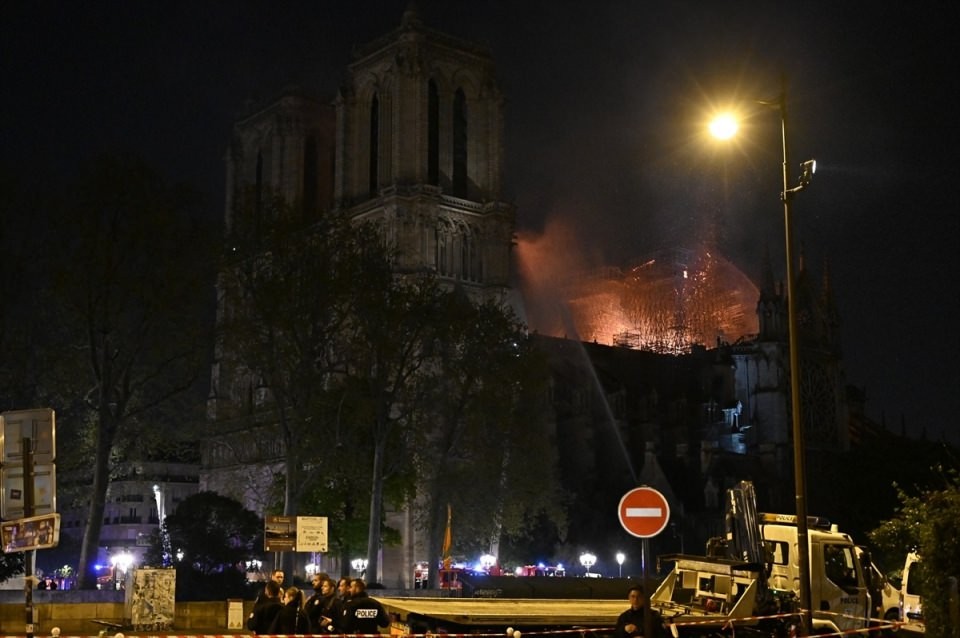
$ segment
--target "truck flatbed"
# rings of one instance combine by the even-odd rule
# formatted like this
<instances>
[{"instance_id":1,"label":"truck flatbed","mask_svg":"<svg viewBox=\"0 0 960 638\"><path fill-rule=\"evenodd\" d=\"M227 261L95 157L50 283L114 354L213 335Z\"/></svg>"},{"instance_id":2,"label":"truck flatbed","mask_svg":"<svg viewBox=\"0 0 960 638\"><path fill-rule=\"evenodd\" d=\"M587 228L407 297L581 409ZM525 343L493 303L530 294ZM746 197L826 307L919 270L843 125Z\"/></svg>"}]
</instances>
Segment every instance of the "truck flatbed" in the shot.
<instances>
[{"instance_id":1,"label":"truck flatbed","mask_svg":"<svg viewBox=\"0 0 960 638\"><path fill-rule=\"evenodd\" d=\"M420 597L398 598L376 598L388 612L397 614L400 621L409 624L415 621L442 622L465 626L488 627L560 626L565 627L613 627L619 615L630 606L626 600L466 598L438 598Z\"/></svg>"}]
</instances>

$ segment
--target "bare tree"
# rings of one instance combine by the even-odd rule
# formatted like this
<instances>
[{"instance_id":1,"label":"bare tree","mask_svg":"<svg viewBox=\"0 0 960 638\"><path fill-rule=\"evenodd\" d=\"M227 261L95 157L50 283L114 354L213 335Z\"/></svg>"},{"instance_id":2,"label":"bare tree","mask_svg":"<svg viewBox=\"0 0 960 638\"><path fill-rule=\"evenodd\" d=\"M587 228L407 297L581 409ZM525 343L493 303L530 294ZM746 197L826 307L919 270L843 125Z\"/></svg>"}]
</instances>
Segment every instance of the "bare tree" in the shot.
<instances>
[{"instance_id":1,"label":"bare tree","mask_svg":"<svg viewBox=\"0 0 960 638\"><path fill-rule=\"evenodd\" d=\"M188 190L169 185L140 161L130 157L106 157L98 160L68 193L58 218L59 231L49 298L52 311L48 316L50 332L57 336L60 394L75 392L83 412L71 415L79 424L88 423L92 431L92 482L78 574L80 587L91 588L96 584L92 566L96 562L111 468L111 456L124 433L144 448L151 442L148 433L162 431L154 420L169 403L197 386L207 361L209 313L212 297L211 233L197 214L196 199ZM141 435L130 437L130 429L138 429Z\"/></svg>"}]
</instances>

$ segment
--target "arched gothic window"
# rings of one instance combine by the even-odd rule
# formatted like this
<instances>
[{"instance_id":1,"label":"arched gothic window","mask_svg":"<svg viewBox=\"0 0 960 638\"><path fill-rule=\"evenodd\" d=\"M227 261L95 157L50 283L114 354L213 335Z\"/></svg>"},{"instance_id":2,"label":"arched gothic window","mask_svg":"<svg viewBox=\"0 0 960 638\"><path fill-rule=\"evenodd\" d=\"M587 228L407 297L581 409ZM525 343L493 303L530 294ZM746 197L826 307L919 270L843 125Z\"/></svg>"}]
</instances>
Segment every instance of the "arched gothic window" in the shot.
<instances>
[{"instance_id":1,"label":"arched gothic window","mask_svg":"<svg viewBox=\"0 0 960 638\"><path fill-rule=\"evenodd\" d=\"M462 89L458 89L455 95L453 107L453 164L452 187L454 196L464 198L468 196L467 166L468 120L466 97Z\"/></svg>"},{"instance_id":2,"label":"arched gothic window","mask_svg":"<svg viewBox=\"0 0 960 638\"><path fill-rule=\"evenodd\" d=\"M379 120L380 112L380 102L377 94L374 94L371 101L370 112L369 161L369 192L371 196L376 196L379 191L379 184L380 124Z\"/></svg>"},{"instance_id":3,"label":"arched gothic window","mask_svg":"<svg viewBox=\"0 0 960 638\"><path fill-rule=\"evenodd\" d=\"M439 185L439 95L436 82L431 79L428 86L428 149L427 176L428 184L436 186Z\"/></svg>"}]
</instances>

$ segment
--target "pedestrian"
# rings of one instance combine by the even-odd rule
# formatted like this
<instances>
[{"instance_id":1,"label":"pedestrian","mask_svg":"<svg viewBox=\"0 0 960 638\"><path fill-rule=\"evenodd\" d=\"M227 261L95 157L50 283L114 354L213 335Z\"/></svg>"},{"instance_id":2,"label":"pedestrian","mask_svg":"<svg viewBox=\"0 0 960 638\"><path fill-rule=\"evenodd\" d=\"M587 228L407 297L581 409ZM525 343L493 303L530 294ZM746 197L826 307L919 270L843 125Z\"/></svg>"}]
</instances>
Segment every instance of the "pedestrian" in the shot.
<instances>
[{"instance_id":1,"label":"pedestrian","mask_svg":"<svg viewBox=\"0 0 960 638\"><path fill-rule=\"evenodd\" d=\"M346 577L342 577L338 580L337 587L337 596L342 603L348 601L350 597L351 579Z\"/></svg>"},{"instance_id":2,"label":"pedestrian","mask_svg":"<svg viewBox=\"0 0 960 638\"><path fill-rule=\"evenodd\" d=\"M280 588L278 598L282 600L283 596L283 585L285 578L284 570L274 570L271 575L271 581L276 583ZM256 606L261 600L264 595L266 587L264 588L255 600L254 605Z\"/></svg>"},{"instance_id":3,"label":"pedestrian","mask_svg":"<svg viewBox=\"0 0 960 638\"><path fill-rule=\"evenodd\" d=\"M315 574L312 579L312 583L315 593L305 602L305 608L312 627L315 633L332 632L334 620L340 620L334 609L338 602L336 595L336 587L332 580L325 574Z\"/></svg>"},{"instance_id":4,"label":"pedestrian","mask_svg":"<svg viewBox=\"0 0 960 638\"><path fill-rule=\"evenodd\" d=\"M319 572L311 575L311 582L313 593L305 602L304 607L307 611L312 624L315 628L317 625L316 621L320 619L318 615L320 602L322 596L322 581L329 576L325 573Z\"/></svg>"},{"instance_id":5,"label":"pedestrian","mask_svg":"<svg viewBox=\"0 0 960 638\"><path fill-rule=\"evenodd\" d=\"M372 634L379 633L379 627L386 628L389 624L389 617L381 604L367 594L364 581L360 579L355 579L350 582L350 599L345 603L342 614L342 623L338 630L344 633L357 633Z\"/></svg>"},{"instance_id":6,"label":"pedestrian","mask_svg":"<svg viewBox=\"0 0 960 638\"><path fill-rule=\"evenodd\" d=\"M38 589L43 590L56 590L58 587L57 583L51 577L47 576L45 579L38 584Z\"/></svg>"},{"instance_id":7,"label":"pedestrian","mask_svg":"<svg viewBox=\"0 0 960 638\"><path fill-rule=\"evenodd\" d=\"M303 594L297 587L291 586L284 593L282 607L274 619L270 627L269 633L275 635L312 634L310 623L305 610L303 608Z\"/></svg>"},{"instance_id":8,"label":"pedestrian","mask_svg":"<svg viewBox=\"0 0 960 638\"><path fill-rule=\"evenodd\" d=\"M267 582L261 595L256 600L252 611L247 620L247 628L255 634L269 634L272 624L282 608L282 604L280 596L280 585L272 580Z\"/></svg>"},{"instance_id":9,"label":"pedestrian","mask_svg":"<svg viewBox=\"0 0 960 638\"><path fill-rule=\"evenodd\" d=\"M614 638L660 638L666 636L662 618L658 612L647 607L647 598L641 585L637 584L630 587L628 594L630 608L622 613L618 618L613 634ZM646 636L645 631L646 614L650 615L649 621L652 632L650 636Z\"/></svg>"}]
</instances>

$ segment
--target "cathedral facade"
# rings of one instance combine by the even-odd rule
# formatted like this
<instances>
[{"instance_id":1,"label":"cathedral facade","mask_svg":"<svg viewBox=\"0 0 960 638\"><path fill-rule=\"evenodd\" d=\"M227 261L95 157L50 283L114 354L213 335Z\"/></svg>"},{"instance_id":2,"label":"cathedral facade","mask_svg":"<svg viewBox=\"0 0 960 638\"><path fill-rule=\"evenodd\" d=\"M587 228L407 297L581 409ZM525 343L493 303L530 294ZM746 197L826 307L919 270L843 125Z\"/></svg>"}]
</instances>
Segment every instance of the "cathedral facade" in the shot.
<instances>
[{"instance_id":1,"label":"cathedral facade","mask_svg":"<svg viewBox=\"0 0 960 638\"><path fill-rule=\"evenodd\" d=\"M341 215L357 222L372 222L393 254L397 274L432 273L443 285L460 290L475 301L504 301L508 295L515 209L502 198L503 98L497 85L492 57L486 49L425 27L413 10L406 11L397 29L358 49L335 98L321 101L292 86L274 101L252 107L236 122L226 158L227 187L225 221L228 251L251 255L262 249L263 232L279 213L298 216L306 225L327 215ZM200 486L237 499L260 514L271 505L273 476L283 470L285 453L271 409L272 396L254 370L231 368L228 344L220 337L216 345L207 410L210 429L203 452ZM406 584L412 582L415 536L409 512L395 512L389 523L404 534L404 549L385 553L377 580ZM218 285L218 321L237 311L239 301L222 273Z\"/></svg>"},{"instance_id":2,"label":"cathedral facade","mask_svg":"<svg viewBox=\"0 0 960 638\"><path fill-rule=\"evenodd\" d=\"M398 253L397 269L402 272L430 271L470 292L477 299L502 299L509 285L511 248L514 224L514 208L502 200L503 99L495 79L493 60L487 50L424 27L413 10L406 11L399 29L359 49L335 102L337 117L334 206L354 219L375 222Z\"/></svg>"}]
</instances>

